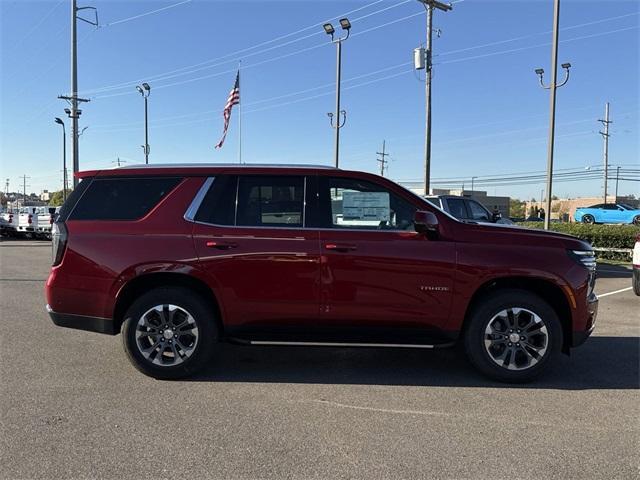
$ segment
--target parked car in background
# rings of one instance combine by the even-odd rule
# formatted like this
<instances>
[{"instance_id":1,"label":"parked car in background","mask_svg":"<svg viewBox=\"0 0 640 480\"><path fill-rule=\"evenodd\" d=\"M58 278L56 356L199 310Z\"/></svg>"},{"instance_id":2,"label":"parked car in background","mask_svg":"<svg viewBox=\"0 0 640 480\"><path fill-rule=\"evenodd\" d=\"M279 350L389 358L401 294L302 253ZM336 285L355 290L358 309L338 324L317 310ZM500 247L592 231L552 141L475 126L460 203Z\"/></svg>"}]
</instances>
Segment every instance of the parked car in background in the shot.
<instances>
[{"instance_id":1,"label":"parked car in background","mask_svg":"<svg viewBox=\"0 0 640 480\"><path fill-rule=\"evenodd\" d=\"M19 236L33 237L35 233L37 222L37 215L35 214L35 210L30 207L25 207L20 210L17 216L17 229L16 231Z\"/></svg>"},{"instance_id":2,"label":"parked car in background","mask_svg":"<svg viewBox=\"0 0 640 480\"><path fill-rule=\"evenodd\" d=\"M640 233L636 237L635 245L633 251L633 258L632 262L633 266L633 275L632 284L634 291L636 295L640 296Z\"/></svg>"},{"instance_id":3,"label":"parked car in background","mask_svg":"<svg viewBox=\"0 0 640 480\"><path fill-rule=\"evenodd\" d=\"M583 343L595 328L598 300L595 294L595 256L591 245L577 238L546 231L459 221L436 206L385 178L366 173L319 166L201 165L147 165L78 173L82 180L61 208L53 229L52 267L45 287L47 308L55 325L115 335L122 332L125 351L133 365L147 375L167 379L192 375L210 362L220 340L255 345L442 348L461 343L475 368L495 379L508 382L529 381L551 364L555 356Z\"/></svg>"},{"instance_id":4,"label":"parked car in background","mask_svg":"<svg viewBox=\"0 0 640 480\"><path fill-rule=\"evenodd\" d=\"M431 196L423 197L429 202L458 219L464 221L472 221L482 223L490 223L507 224L511 225L515 223L508 218L503 218L500 213L492 213L479 202L470 198L451 195L440 195L438 196Z\"/></svg>"},{"instance_id":5,"label":"parked car in background","mask_svg":"<svg viewBox=\"0 0 640 480\"><path fill-rule=\"evenodd\" d=\"M622 203L618 204L613 203L609 204L599 204L588 207L582 207L577 209L574 215L575 221L587 224L593 224L597 223L606 224L631 224L640 225L640 209Z\"/></svg>"},{"instance_id":6,"label":"parked car in background","mask_svg":"<svg viewBox=\"0 0 640 480\"><path fill-rule=\"evenodd\" d=\"M51 231L55 216L56 211L56 207L43 206L41 207L36 207L34 214L36 218L34 226L34 235L38 238L51 239Z\"/></svg>"},{"instance_id":7,"label":"parked car in background","mask_svg":"<svg viewBox=\"0 0 640 480\"><path fill-rule=\"evenodd\" d=\"M17 229L17 216L12 213L6 212L8 213L3 213L0 217L0 235L8 237L12 237L16 235Z\"/></svg>"}]
</instances>

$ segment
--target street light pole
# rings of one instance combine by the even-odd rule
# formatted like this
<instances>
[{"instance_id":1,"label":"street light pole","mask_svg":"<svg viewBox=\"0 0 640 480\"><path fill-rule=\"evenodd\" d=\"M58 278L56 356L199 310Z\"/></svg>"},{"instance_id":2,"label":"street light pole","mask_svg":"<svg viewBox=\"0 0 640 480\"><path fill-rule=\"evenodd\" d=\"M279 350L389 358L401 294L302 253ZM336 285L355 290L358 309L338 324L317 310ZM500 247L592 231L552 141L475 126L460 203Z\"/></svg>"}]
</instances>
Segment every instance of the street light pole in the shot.
<instances>
[{"instance_id":1,"label":"street light pole","mask_svg":"<svg viewBox=\"0 0 640 480\"><path fill-rule=\"evenodd\" d=\"M150 85L147 83L142 83L142 85L137 85L136 87L137 91L141 94L144 99L144 115L145 143L141 147L143 148L145 156L145 164L149 164L149 158L150 149L148 141L148 98L150 94Z\"/></svg>"},{"instance_id":2,"label":"street light pole","mask_svg":"<svg viewBox=\"0 0 640 480\"><path fill-rule=\"evenodd\" d=\"M477 178L476 176L472 176L471 179L471 194L472 198L474 194L474 182L475 178Z\"/></svg>"},{"instance_id":3,"label":"street light pole","mask_svg":"<svg viewBox=\"0 0 640 480\"><path fill-rule=\"evenodd\" d=\"M62 126L63 136L63 140L62 145L63 143L63 201L66 201L67 195L67 179L66 156L66 131L64 122L60 118L56 117L54 122Z\"/></svg>"},{"instance_id":4,"label":"street light pole","mask_svg":"<svg viewBox=\"0 0 640 480\"><path fill-rule=\"evenodd\" d=\"M347 32L344 37L334 38L335 28L329 23L324 24L323 27L326 33L331 36L331 41L336 44L336 104L335 113L328 113L331 126L335 129L334 144L334 165L337 169L339 165L339 146L340 130L344 125L346 121L346 111L340 109L341 81L341 58L342 42L349 38L351 25L348 19L344 18L339 20L342 29ZM334 115L335 117L335 125L334 122Z\"/></svg>"},{"instance_id":5,"label":"street light pole","mask_svg":"<svg viewBox=\"0 0 640 480\"><path fill-rule=\"evenodd\" d=\"M554 0L553 40L552 42L551 69L551 82L549 86L544 86L543 79L544 70L540 67L534 71L539 77L540 85L544 88L550 90L550 119L548 141L547 164L546 187L546 206L544 222L544 227L547 231L550 225L552 188L553 164L555 133L556 91L556 89L566 84L569 79L569 75L570 63L565 63L561 65L565 70L565 77L562 83L557 84L557 64L558 48L559 26L560 0Z\"/></svg>"}]
</instances>

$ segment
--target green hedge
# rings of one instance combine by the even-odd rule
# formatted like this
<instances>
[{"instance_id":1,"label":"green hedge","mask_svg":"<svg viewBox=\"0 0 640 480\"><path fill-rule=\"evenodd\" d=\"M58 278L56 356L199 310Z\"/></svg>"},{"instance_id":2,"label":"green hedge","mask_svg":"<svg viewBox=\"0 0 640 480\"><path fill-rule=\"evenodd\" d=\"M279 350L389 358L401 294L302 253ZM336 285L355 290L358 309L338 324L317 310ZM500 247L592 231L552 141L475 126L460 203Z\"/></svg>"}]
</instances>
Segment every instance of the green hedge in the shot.
<instances>
[{"instance_id":1,"label":"green hedge","mask_svg":"<svg viewBox=\"0 0 640 480\"><path fill-rule=\"evenodd\" d=\"M632 225L593 225L577 223L551 223L550 229L557 232L572 235L589 242L593 247L608 248L612 248L633 249L635 241L636 235L640 233L640 227ZM631 261L628 254L619 252L596 252L596 256L603 259ZM543 222L522 222L517 224L526 227L539 229L543 228Z\"/></svg>"}]
</instances>

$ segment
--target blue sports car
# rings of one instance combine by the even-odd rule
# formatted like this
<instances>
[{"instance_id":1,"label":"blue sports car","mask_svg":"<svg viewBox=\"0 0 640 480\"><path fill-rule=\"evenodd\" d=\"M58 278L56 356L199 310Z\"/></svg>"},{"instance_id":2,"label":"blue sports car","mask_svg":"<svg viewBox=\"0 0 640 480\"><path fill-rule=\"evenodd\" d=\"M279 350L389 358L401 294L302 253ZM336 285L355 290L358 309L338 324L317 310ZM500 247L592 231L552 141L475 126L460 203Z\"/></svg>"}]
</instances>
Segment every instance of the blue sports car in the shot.
<instances>
[{"instance_id":1,"label":"blue sports car","mask_svg":"<svg viewBox=\"0 0 640 480\"><path fill-rule=\"evenodd\" d=\"M600 223L615 224L631 224L640 225L640 209L624 204L599 204L588 207L582 207L577 209L574 216L576 222L580 222L588 224Z\"/></svg>"}]
</instances>

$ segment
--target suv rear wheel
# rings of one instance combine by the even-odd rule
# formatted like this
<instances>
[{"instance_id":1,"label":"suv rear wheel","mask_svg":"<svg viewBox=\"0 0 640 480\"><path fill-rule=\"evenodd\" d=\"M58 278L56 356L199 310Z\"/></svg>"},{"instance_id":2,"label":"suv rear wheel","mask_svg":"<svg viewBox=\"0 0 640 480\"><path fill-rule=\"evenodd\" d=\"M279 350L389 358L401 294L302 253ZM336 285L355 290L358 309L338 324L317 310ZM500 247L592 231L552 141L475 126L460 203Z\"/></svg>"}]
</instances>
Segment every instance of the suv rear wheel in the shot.
<instances>
[{"instance_id":1,"label":"suv rear wheel","mask_svg":"<svg viewBox=\"0 0 640 480\"><path fill-rule=\"evenodd\" d=\"M210 359L218 336L215 314L207 303L198 294L183 288L168 287L151 290L138 298L127 311L123 325L122 334L125 351L129 359L136 368L147 375L160 379L174 379L192 375L206 365Z\"/></svg>"},{"instance_id":2,"label":"suv rear wheel","mask_svg":"<svg viewBox=\"0 0 640 480\"><path fill-rule=\"evenodd\" d=\"M557 314L551 306L538 296L527 291L511 289L497 292L491 295L475 308L466 331L464 341L466 352L472 364L484 374L498 381L516 383L530 381L540 374L547 364L560 350L562 343L562 329Z\"/></svg>"}]
</instances>

